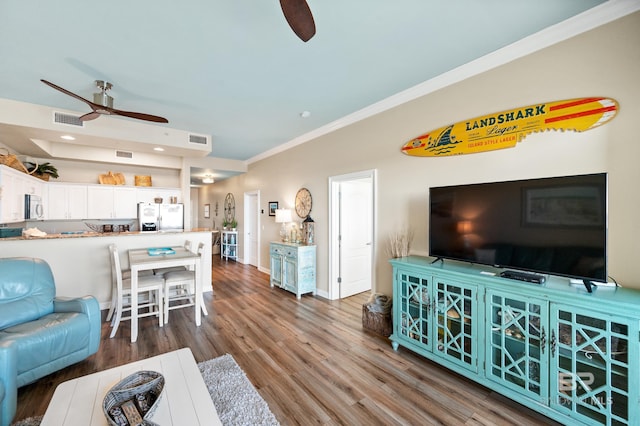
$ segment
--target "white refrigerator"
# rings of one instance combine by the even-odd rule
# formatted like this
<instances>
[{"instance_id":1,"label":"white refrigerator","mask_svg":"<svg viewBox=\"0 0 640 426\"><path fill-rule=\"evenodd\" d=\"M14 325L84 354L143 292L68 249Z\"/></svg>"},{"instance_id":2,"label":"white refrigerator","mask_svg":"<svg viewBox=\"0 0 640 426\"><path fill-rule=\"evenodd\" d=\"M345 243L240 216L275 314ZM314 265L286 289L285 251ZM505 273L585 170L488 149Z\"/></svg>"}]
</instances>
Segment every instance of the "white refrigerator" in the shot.
<instances>
[{"instance_id":1,"label":"white refrigerator","mask_svg":"<svg viewBox=\"0 0 640 426\"><path fill-rule=\"evenodd\" d=\"M138 203L138 209L139 229L142 231L179 231L184 229L184 208L183 204L166 204L144 203Z\"/></svg>"}]
</instances>

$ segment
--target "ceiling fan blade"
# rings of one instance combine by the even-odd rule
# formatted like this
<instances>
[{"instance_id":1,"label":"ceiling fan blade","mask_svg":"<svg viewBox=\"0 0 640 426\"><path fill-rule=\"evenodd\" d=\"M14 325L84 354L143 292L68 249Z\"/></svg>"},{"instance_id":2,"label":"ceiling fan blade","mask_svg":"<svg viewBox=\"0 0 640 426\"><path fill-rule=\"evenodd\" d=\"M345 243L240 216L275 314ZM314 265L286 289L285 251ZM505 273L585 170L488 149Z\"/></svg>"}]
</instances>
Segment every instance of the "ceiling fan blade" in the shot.
<instances>
[{"instance_id":1,"label":"ceiling fan blade","mask_svg":"<svg viewBox=\"0 0 640 426\"><path fill-rule=\"evenodd\" d=\"M85 114L79 117L79 120L83 122L93 120L99 117L100 115L101 114L96 111L92 111L92 112Z\"/></svg>"},{"instance_id":2,"label":"ceiling fan blade","mask_svg":"<svg viewBox=\"0 0 640 426\"><path fill-rule=\"evenodd\" d=\"M80 96L63 88L43 79L40 81L51 87L65 94L83 102L89 105L93 108L94 104L88 100L83 98Z\"/></svg>"},{"instance_id":3,"label":"ceiling fan blade","mask_svg":"<svg viewBox=\"0 0 640 426\"><path fill-rule=\"evenodd\" d=\"M280 0L280 4L284 15L291 28L298 37L305 42L306 42L314 36L316 31L314 19L306 0Z\"/></svg>"},{"instance_id":4,"label":"ceiling fan blade","mask_svg":"<svg viewBox=\"0 0 640 426\"><path fill-rule=\"evenodd\" d=\"M143 113L126 111L114 109L109 109L112 114L119 115L132 118L159 123L168 123L167 119L162 117Z\"/></svg>"}]
</instances>

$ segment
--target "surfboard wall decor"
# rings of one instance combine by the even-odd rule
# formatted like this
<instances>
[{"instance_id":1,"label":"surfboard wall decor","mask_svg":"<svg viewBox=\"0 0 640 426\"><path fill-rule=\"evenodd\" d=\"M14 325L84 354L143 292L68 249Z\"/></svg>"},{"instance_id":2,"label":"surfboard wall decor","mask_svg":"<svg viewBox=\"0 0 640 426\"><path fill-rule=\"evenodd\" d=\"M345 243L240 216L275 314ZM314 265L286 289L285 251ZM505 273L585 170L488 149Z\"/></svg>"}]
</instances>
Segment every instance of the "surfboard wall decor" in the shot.
<instances>
[{"instance_id":1,"label":"surfboard wall decor","mask_svg":"<svg viewBox=\"0 0 640 426\"><path fill-rule=\"evenodd\" d=\"M401 151L408 155L434 157L477 153L513 147L530 133L551 130L568 130L582 132L603 125L615 117L619 108L617 101L609 98L591 97L537 104L484 116L440 128L417 137L402 146Z\"/></svg>"}]
</instances>

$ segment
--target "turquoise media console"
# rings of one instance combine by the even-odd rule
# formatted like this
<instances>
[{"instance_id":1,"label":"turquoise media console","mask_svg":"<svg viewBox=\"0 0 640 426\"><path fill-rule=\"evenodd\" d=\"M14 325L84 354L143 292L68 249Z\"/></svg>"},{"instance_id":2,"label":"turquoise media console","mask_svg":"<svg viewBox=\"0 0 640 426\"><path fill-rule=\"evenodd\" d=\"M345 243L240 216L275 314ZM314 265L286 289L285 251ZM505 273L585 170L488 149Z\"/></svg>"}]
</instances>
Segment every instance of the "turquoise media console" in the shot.
<instances>
[{"instance_id":1,"label":"turquoise media console","mask_svg":"<svg viewBox=\"0 0 640 426\"><path fill-rule=\"evenodd\" d=\"M618 287L598 286L589 294L582 283L573 284L568 278L548 276L543 284L535 284L499 277L500 268L414 256L390 260L393 267L393 332L390 337L394 351L402 346L564 424L613 425L640 425L640 291Z\"/></svg>"}]
</instances>

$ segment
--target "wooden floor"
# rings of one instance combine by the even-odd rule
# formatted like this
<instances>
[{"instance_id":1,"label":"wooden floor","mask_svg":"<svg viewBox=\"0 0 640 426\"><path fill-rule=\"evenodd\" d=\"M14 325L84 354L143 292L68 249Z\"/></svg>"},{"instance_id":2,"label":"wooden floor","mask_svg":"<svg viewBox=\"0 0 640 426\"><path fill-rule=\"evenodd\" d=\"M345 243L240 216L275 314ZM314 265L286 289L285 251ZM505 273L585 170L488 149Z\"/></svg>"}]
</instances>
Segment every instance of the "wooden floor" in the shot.
<instances>
[{"instance_id":1,"label":"wooden floor","mask_svg":"<svg viewBox=\"0 0 640 426\"><path fill-rule=\"evenodd\" d=\"M205 299L209 313L199 328L195 326L191 308L172 311L168 325L160 329L153 318L142 319L138 342L131 345L129 323L123 323L115 338L109 340L110 326L103 322L101 346L98 353L84 361L19 389L16 420L44 413L56 386L66 380L184 347L190 347L198 363L228 353L233 356L283 425L377 425L424 425L435 424L458 425L518 425L555 424L544 417L491 391L402 348L395 353L387 339L362 330L362 307L369 295L364 293L338 302L307 295L299 301L290 293L269 286L268 275L258 272L255 267L220 260L214 255L213 268L213 293L206 293Z\"/></svg>"}]
</instances>

